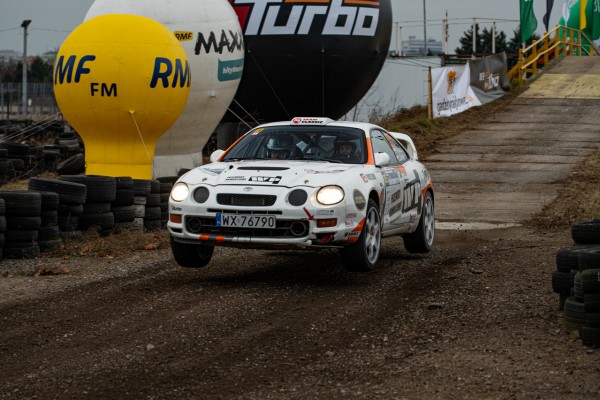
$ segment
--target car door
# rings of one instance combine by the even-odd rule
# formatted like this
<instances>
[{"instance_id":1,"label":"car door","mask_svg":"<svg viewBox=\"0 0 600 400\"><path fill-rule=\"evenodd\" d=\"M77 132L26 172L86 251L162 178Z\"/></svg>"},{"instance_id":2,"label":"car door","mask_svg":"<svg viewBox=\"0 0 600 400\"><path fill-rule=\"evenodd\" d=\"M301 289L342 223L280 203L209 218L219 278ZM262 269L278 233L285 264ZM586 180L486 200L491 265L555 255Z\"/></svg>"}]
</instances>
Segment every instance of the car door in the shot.
<instances>
[{"instance_id":1,"label":"car door","mask_svg":"<svg viewBox=\"0 0 600 400\"><path fill-rule=\"evenodd\" d=\"M395 154L398 161L398 171L401 176L402 186L401 212L394 215L391 224L395 226L412 226L418 223L421 210L422 200L422 192L421 177L416 167L416 163L409 155L405 148L392 136L385 131L384 136L390 145Z\"/></svg>"},{"instance_id":2,"label":"car door","mask_svg":"<svg viewBox=\"0 0 600 400\"><path fill-rule=\"evenodd\" d=\"M397 225L401 219L402 209L402 200L404 181L400 171L400 165L396 155L385 136L385 132L374 128L370 133L371 144L374 154L380 152L388 154L390 158L390 165L379 167L379 172L384 183L380 212L383 232L394 231L402 227Z\"/></svg>"}]
</instances>

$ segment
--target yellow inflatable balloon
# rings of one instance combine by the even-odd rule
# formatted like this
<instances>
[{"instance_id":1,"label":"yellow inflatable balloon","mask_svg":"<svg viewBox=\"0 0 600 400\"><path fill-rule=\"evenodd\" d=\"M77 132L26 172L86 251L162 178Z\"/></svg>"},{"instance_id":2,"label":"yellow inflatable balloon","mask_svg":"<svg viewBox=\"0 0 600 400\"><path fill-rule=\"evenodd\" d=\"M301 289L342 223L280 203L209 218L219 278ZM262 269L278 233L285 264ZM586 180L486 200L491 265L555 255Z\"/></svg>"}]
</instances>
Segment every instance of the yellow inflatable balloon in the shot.
<instances>
[{"instance_id":1,"label":"yellow inflatable balloon","mask_svg":"<svg viewBox=\"0 0 600 400\"><path fill-rule=\"evenodd\" d=\"M160 136L177 120L185 105L190 91L191 76L186 52L173 33L156 21L142 16L119 14L109 14L90 19L75 29L63 43L57 55L54 70L54 92L59 107L65 118L80 134L85 144L86 175L129 176L138 179L153 179L152 167L155 145Z\"/></svg>"}]
</instances>

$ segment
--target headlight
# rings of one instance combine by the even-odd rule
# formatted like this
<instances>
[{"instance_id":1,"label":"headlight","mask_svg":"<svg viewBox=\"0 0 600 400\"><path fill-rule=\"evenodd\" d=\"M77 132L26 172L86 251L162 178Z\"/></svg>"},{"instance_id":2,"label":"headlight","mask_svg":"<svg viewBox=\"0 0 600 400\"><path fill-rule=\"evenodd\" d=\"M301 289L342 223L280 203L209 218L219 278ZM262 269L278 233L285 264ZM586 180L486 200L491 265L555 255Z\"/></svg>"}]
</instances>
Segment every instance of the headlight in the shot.
<instances>
[{"instance_id":1,"label":"headlight","mask_svg":"<svg viewBox=\"0 0 600 400\"><path fill-rule=\"evenodd\" d=\"M320 189L317 194L316 198L319 203L325 205L332 205L336 204L340 202L344 199L344 193L343 189L337 186L325 186Z\"/></svg>"},{"instance_id":2,"label":"headlight","mask_svg":"<svg viewBox=\"0 0 600 400\"><path fill-rule=\"evenodd\" d=\"M184 200L188 197L189 194L189 190L188 185L182 182L179 182L174 185L171 191L171 198L173 201L180 202Z\"/></svg>"}]
</instances>

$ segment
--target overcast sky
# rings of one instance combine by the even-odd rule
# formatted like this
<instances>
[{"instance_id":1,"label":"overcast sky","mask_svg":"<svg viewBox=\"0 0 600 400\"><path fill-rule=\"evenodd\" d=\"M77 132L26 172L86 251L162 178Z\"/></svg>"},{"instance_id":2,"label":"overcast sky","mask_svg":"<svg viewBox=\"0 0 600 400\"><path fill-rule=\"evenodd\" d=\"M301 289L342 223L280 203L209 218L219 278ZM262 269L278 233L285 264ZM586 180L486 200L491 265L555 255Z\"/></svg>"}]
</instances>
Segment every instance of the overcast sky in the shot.
<instances>
[{"instance_id":1,"label":"overcast sky","mask_svg":"<svg viewBox=\"0 0 600 400\"><path fill-rule=\"evenodd\" d=\"M27 54L36 55L58 48L73 29L83 22L83 18L94 0L0 0L0 50L15 50L21 52L23 48L23 30L20 26L23 20L32 20L28 30ZM441 40L441 22L447 10L450 23L450 54L458 45L458 40L470 26L473 17L480 18L480 27L488 26L491 30L491 19L497 19L497 29L505 32L508 38L512 38L514 30L518 27L519 11L519 0L425 0L428 24L426 36ZM391 0L393 7L393 19L402 29L402 37L405 41L409 35L415 35L419 38L423 38L423 0ZM538 35L544 32L542 18L545 12L546 2L542 0L534 0L535 13L538 20ZM558 23L563 1L556 0L550 22L551 27ZM395 48L395 37L392 37L391 47Z\"/></svg>"}]
</instances>

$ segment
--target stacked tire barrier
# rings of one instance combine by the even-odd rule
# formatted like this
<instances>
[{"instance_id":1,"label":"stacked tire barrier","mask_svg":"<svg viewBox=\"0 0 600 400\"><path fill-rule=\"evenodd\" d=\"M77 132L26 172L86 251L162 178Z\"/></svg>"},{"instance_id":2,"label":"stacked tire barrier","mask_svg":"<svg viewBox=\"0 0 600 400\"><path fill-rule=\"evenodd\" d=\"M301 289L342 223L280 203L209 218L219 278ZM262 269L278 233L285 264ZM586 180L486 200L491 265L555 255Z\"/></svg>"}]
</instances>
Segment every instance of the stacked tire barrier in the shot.
<instances>
[{"instance_id":1,"label":"stacked tire barrier","mask_svg":"<svg viewBox=\"0 0 600 400\"><path fill-rule=\"evenodd\" d=\"M38 233L38 244L42 252L53 249L60 246L62 244L62 240L60 237L60 231L58 225L58 218L59 196L56 192L40 191L41 199L41 226Z\"/></svg>"},{"instance_id":2,"label":"stacked tire barrier","mask_svg":"<svg viewBox=\"0 0 600 400\"><path fill-rule=\"evenodd\" d=\"M135 214L134 225L137 229L142 230L144 229L144 221L146 213L146 209L147 199L151 192L151 185L150 180L138 179L133 179L134 205Z\"/></svg>"},{"instance_id":3,"label":"stacked tire barrier","mask_svg":"<svg viewBox=\"0 0 600 400\"><path fill-rule=\"evenodd\" d=\"M7 191L3 190L0 193L0 198L4 200L5 206L6 228L5 235L5 244L3 250L3 258L33 258L38 256L40 252L38 241L39 230L41 226L41 194L37 192L22 190Z\"/></svg>"},{"instance_id":4,"label":"stacked tire barrier","mask_svg":"<svg viewBox=\"0 0 600 400\"><path fill-rule=\"evenodd\" d=\"M58 194L59 198L59 204L57 210L57 224L59 228L59 236L64 241L72 240L81 237L82 233L79 227L79 222L84 210L83 205L86 201L87 193L87 186L79 183L53 179L35 178L31 178L29 182L29 190L42 191L50 191Z\"/></svg>"},{"instance_id":5,"label":"stacked tire barrier","mask_svg":"<svg viewBox=\"0 0 600 400\"><path fill-rule=\"evenodd\" d=\"M552 273L552 286L554 291L560 295L560 308L563 312L564 324L569 332L578 334L581 338L584 345L592 347L600 347L600 219L595 219L591 221L574 224L571 231L574 243L570 246L557 250L556 259L557 270Z\"/></svg>"},{"instance_id":6,"label":"stacked tire barrier","mask_svg":"<svg viewBox=\"0 0 600 400\"><path fill-rule=\"evenodd\" d=\"M0 260L2 260L3 256L3 250L5 243L6 220L5 213L5 203L3 199L0 199Z\"/></svg>"},{"instance_id":7,"label":"stacked tire barrier","mask_svg":"<svg viewBox=\"0 0 600 400\"><path fill-rule=\"evenodd\" d=\"M134 202L133 179L130 177L115 177L116 191L115 199L111 204L111 210L114 216L115 225L124 229L135 228L135 223L134 221L136 217L134 206Z\"/></svg>"},{"instance_id":8,"label":"stacked tire barrier","mask_svg":"<svg viewBox=\"0 0 600 400\"><path fill-rule=\"evenodd\" d=\"M168 209L168 203L171 190L178 178L177 176L166 176L157 178L160 183L160 197L161 219L161 223L164 228L167 225L169 216Z\"/></svg>"},{"instance_id":9,"label":"stacked tire barrier","mask_svg":"<svg viewBox=\"0 0 600 400\"><path fill-rule=\"evenodd\" d=\"M115 227L115 222L114 215L111 211L111 204L116 198L116 182L115 177L88 175L60 175L59 180L85 185L87 189L86 199L83 205L83 212L79 220L79 226L80 230L85 231L93 226L99 228L101 234L105 235L110 234Z\"/></svg>"},{"instance_id":10,"label":"stacked tire barrier","mask_svg":"<svg viewBox=\"0 0 600 400\"><path fill-rule=\"evenodd\" d=\"M5 149L0 149L0 185L8 183L10 179L14 179L14 165L13 168L12 177L9 176L9 168L8 151ZM12 163L9 164L12 166Z\"/></svg>"},{"instance_id":11,"label":"stacked tire barrier","mask_svg":"<svg viewBox=\"0 0 600 400\"><path fill-rule=\"evenodd\" d=\"M67 175L72 174L78 174L84 172L85 168L85 161L83 145L76 133L72 132L62 132L55 140L55 144L61 151L61 155L62 161L57 164L56 169L58 173Z\"/></svg>"},{"instance_id":12,"label":"stacked tire barrier","mask_svg":"<svg viewBox=\"0 0 600 400\"><path fill-rule=\"evenodd\" d=\"M162 227L161 218L161 214L162 212L160 204L161 204L161 199L160 195L161 185L160 181L156 180L151 180L150 183L151 190L149 195L147 197L145 208L144 227L149 230L159 229Z\"/></svg>"}]
</instances>

